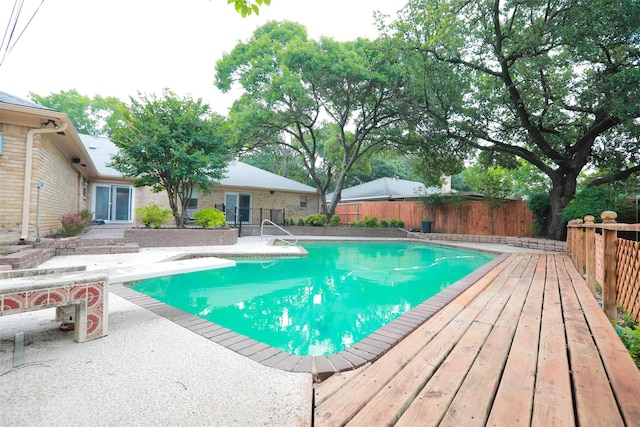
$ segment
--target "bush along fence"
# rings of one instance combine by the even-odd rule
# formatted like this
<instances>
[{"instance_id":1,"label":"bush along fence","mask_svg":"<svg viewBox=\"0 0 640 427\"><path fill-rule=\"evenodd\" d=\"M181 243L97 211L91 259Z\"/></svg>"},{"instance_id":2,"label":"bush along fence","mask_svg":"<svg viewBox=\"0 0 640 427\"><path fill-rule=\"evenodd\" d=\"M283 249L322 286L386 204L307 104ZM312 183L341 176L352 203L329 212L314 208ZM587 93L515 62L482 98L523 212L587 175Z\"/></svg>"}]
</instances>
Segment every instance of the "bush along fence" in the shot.
<instances>
[{"instance_id":1,"label":"bush along fence","mask_svg":"<svg viewBox=\"0 0 640 427\"><path fill-rule=\"evenodd\" d=\"M640 232L640 224L624 224L616 222L617 214L611 211L606 211L601 214L602 223L594 223L594 216L589 215L584 218L570 221L567 227L567 253L578 270L585 275L587 284L595 295L597 283L602 287L602 298L603 310L610 320L616 320L616 303L636 322L640 322L640 242L619 238L618 232Z\"/></svg>"}]
</instances>

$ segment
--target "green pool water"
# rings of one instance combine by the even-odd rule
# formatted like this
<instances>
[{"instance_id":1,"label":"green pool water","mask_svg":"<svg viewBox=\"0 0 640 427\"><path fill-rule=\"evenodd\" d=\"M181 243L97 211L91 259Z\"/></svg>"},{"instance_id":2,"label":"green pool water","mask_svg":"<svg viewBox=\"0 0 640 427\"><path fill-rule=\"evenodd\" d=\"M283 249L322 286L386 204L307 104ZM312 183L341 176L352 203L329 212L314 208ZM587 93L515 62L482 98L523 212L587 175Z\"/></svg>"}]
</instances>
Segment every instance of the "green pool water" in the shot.
<instances>
[{"instance_id":1,"label":"green pool water","mask_svg":"<svg viewBox=\"0 0 640 427\"><path fill-rule=\"evenodd\" d=\"M253 259L238 259L236 267L219 269L146 280L132 286L135 290L289 353L297 355L324 355L340 351L350 346L419 304L495 257L489 254L414 243L390 242L352 242L308 243L303 244L309 255L305 258Z\"/></svg>"}]
</instances>

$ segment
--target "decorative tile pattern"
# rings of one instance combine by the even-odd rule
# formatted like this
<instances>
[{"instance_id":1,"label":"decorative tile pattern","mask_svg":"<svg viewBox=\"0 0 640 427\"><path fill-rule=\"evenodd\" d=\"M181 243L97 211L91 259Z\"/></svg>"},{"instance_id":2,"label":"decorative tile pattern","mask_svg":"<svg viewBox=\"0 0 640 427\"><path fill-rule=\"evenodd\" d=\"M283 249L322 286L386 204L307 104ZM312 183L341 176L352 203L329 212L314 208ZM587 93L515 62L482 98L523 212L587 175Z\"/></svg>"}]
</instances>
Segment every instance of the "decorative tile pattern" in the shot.
<instances>
[{"instance_id":1,"label":"decorative tile pattern","mask_svg":"<svg viewBox=\"0 0 640 427\"><path fill-rule=\"evenodd\" d=\"M33 291L9 293L0 296L0 315L7 315L45 308L82 304L86 309L78 311L86 317L86 322L77 322L76 325L86 323L86 341L102 336L106 333L106 301L106 282L101 281L84 284L38 289ZM76 333L76 340L81 341L80 335Z\"/></svg>"}]
</instances>

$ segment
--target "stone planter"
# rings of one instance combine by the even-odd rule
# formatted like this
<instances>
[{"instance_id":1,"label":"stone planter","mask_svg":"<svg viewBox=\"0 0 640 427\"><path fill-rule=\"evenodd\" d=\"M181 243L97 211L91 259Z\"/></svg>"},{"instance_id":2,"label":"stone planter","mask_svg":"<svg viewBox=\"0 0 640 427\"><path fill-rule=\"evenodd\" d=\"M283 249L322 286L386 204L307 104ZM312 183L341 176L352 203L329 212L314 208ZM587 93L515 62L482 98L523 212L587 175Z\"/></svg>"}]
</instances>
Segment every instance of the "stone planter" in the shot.
<instances>
[{"instance_id":1,"label":"stone planter","mask_svg":"<svg viewBox=\"0 0 640 427\"><path fill-rule=\"evenodd\" d=\"M237 244L237 239L238 231L233 229L203 229L189 228L185 229L167 228L156 229L140 228L126 228L124 232L125 243L137 243L139 247L167 247L190 246L209 246L232 245Z\"/></svg>"}]
</instances>

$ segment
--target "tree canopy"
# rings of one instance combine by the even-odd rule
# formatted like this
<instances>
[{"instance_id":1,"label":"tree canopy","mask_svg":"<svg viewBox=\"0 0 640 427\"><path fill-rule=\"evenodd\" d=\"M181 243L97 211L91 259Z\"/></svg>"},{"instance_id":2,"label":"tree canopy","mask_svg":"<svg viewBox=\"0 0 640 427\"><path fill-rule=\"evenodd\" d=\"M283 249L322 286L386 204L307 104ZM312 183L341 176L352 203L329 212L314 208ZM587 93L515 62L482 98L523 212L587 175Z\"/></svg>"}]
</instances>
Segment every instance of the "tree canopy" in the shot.
<instances>
[{"instance_id":1,"label":"tree canopy","mask_svg":"<svg viewBox=\"0 0 640 427\"><path fill-rule=\"evenodd\" d=\"M186 209L196 187L207 194L210 186L223 177L227 164L231 159L232 155L228 145L228 127L224 118L211 112L210 108L199 99L193 100L187 97L181 98L166 89L161 96L153 95L139 95L138 99L131 98L131 102L127 109L120 110L112 138L119 150L111 165L133 181L137 187L148 186L155 191L166 191L177 227L184 227Z\"/></svg>"},{"instance_id":2,"label":"tree canopy","mask_svg":"<svg viewBox=\"0 0 640 427\"><path fill-rule=\"evenodd\" d=\"M93 135L97 134L111 136L111 127L114 121L113 114L125 104L116 97L104 97L96 95L92 98L85 95L81 95L76 89L69 90L44 96L30 92L30 99L39 104L67 114L78 132Z\"/></svg>"},{"instance_id":3,"label":"tree canopy","mask_svg":"<svg viewBox=\"0 0 640 427\"><path fill-rule=\"evenodd\" d=\"M272 144L281 144L296 152L300 157L307 172L318 190L323 213L331 217L339 200L347 175L358 161L381 147L387 141L383 134L391 131L399 120L390 107L399 80L395 62L385 54L384 47L377 42L361 39L351 42L338 42L329 38L323 38L318 41L310 40L304 27L293 22L270 22L256 30L249 41L240 43L216 64L216 86L226 92L238 83L245 91L230 110L230 119L234 126L237 143L247 149ZM335 195L329 205L326 200L326 192L335 187Z\"/></svg>"},{"instance_id":4,"label":"tree canopy","mask_svg":"<svg viewBox=\"0 0 640 427\"><path fill-rule=\"evenodd\" d=\"M409 123L432 144L439 142L453 152L471 150L498 152L523 159L542 171L551 180L549 234L555 238L563 238L565 226L561 213L575 194L579 173L587 167L605 168L610 172L600 183L624 179L640 171L639 117L640 113L640 3L634 0L566 0L555 2L531 0L482 0L471 2L451 0L409 0L398 19L388 30L388 35L394 37L404 52L403 63L406 96L402 110Z\"/></svg>"}]
</instances>

